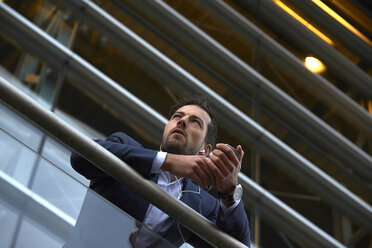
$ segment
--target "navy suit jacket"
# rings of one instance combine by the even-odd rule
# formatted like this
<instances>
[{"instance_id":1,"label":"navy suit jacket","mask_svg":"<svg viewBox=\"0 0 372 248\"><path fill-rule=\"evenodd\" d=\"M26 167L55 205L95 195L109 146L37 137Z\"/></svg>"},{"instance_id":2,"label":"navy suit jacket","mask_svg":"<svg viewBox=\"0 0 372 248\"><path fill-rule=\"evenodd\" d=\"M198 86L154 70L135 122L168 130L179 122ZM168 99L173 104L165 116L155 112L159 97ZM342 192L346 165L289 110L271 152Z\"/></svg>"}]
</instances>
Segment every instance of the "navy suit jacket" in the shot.
<instances>
[{"instance_id":1,"label":"navy suit jacket","mask_svg":"<svg viewBox=\"0 0 372 248\"><path fill-rule=\"evenodd\" d=\"M76 153L73 152L71 156L71 164L74 169L91 181L89 187L132 216L142 223L150 203L144 199L125 185L118 182L93 165L88 161ZM201 214L215 224L222 230L249 246L250 242L248 221L242 201L237 207L229 216L225 217L222 212L219 201L214 197L202 189L200 194L190 194L184 193L180 200ZM119 132L111 135L104 141L97 140L96 142L124 161L147 179L157 183L159 174L150 172L153 161L156 156L158 151L143 148L142 145L124 133ZM196 247L210 247L210 245L196 235L180 224L180 228L185 241ZM171 229L163 236L176 246L180 246L183 242L178 229L175 219ZM183 191L189 190L194 191L199 191L198 186L189 179L185 179L183 187Z\"/></svg>"}]
</instances>

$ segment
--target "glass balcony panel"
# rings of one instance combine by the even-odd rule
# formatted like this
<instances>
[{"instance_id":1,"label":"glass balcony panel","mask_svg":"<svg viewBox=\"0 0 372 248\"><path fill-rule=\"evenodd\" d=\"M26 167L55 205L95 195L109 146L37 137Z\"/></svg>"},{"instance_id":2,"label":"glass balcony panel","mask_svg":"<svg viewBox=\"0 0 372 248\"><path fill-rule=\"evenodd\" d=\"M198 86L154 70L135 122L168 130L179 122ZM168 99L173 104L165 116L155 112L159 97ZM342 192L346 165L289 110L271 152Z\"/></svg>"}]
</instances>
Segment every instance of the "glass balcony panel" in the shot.
<instances>
[{"instance_id":1,"label":"glass balcony panel","mask_svg":"<svg viewBox=\"0 0 372 248\"><path fill-rule=\"evenodd\" d=\"M24 185L27 186L30 180L31 174L38 156L29 148L12 137L7 133L0 129L0 157L2 158L0 162L0 169Z\"/></svg>"},{"instance_id":2,"label":"glass balcony panel","mask_svg":"<svg viewBox=\"0 0 372 248\"><path fill-rule=\"evenodd\" d=\"M86 186L89 186L89 181L83 176L78 173L71 167L70 162L71 151L67 148L52 138L48 136L45 141L42 152L43 159L44 158L56 167L56 171L61 170L63 171L77 180Z\"/></svg>"},{"instance_id":3,"label":"glass balcony panel","mask_svg":"<svg viewBox=\"0 0 372 248\"><path fill-rule=\"evenodd\" d=\"M49 232L49 231L38 223L26 217L23 217L22 220L17 237L17 239L14 247L17 248L33 247L44 248L59 248L63 245L63 240Z\"/></svg>"},{"instance_id":4,"label":"glass balcony panel","mask_svg":"<svg viewBox=\"0 0 372 248\"><path fill-rule=\"evenodd\" d=\"M37 151L40 145L41 140L42 136L42 132L33 125L26 121L12 110L6 105L2 102L0 102L0 129L12 136L16 139L21 141L32 150Z\"/></svg>"},{"instance_id":5,"label":"glass balcony panel","mask_svg":"<svg viewBox=\"0 0 372 248\"><path fill-rule=\"evenodd\" d=\"M71 248L75 247L84 248L98 248L102 247L119 248L130 248L132 243L137 247L174 247L174 246L144 226L142 226L132 218L93 191L92 190L88 190L75 227L69 239L63 248Z\"/></svg>"},{"instance_id":6,"label":"glass balcony panel","mask_svg":"<svg viewBox=\"0 0 372 248\"><path fill-rule=\"evenodd\" d=\"M75 219L78 217L79 211L83 202L86 189L80 182L74 179L57 167L51 163L44 159L41 159L38 166L33 183L31 186L31 190L70 216Z\"/></svg>"}]
</instances>

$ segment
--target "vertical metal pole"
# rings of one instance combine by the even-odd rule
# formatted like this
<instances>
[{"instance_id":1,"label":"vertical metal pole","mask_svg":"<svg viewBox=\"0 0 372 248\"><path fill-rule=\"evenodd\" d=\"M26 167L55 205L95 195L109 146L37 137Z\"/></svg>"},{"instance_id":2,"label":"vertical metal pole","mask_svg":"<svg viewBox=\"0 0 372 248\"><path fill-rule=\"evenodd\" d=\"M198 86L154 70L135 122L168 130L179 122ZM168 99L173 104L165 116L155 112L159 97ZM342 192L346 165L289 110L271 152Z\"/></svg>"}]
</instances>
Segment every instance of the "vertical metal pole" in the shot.
<instances>
[{"instance_id":1,"label":"vertical metal pole","mask_svg":"<svg viewBox=\"0 0 372 248\"><path fill-rule=\"evenodd\" d=\"M252 152L252 176L254 181L260 186L261 178L260 155L260 151L261 141L259 136L254 145ZM254 206L254 224L253 228L254 234L254 243L257 248L260 247L261 233L261 224L260 211L261 205L259 199ZM254 94L252 100L252 106L253 110L252 117L257 123L260 123L261 110L261 106L260 99L262 89L258 83L255 88ZM260 53L261 41L261 37L257 40L257 44L255 52L253 59L253 64L256 71L261 72L261 60Z\"/></svg>"}]
</instances>

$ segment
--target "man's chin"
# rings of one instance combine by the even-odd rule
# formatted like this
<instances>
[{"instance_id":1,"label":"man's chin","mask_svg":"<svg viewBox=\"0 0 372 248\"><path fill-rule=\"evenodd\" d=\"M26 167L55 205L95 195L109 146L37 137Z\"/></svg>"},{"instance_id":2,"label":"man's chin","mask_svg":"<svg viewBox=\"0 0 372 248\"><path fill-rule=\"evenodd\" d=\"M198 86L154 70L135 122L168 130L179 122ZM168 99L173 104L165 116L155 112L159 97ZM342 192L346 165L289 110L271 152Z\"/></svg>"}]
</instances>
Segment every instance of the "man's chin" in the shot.
<instances>
[{"instance_id":1,"label":"man's chin","mask_svg":"<svg viewBox=\"0 0 372 248\"><path fill-rule=\"evenodd\" d=\"M165 145L167 146L162 146L162 151L174 154L178 154L183 155L185 154L185 149L183 147L177 146L169 146Z\"/></svg>"},{"instance_id":2,"label":"man's chin","mask_svg":"<svg viewBox=\"0 0 372 248\"><path fill-rule=\"evenodd\" d=\"M166 142L168 143L162 144L162 151L174 154L185 155L188 153L186 148L184 144L177 140L174 140L170 141Z\"/></svg>"}]
</instances>

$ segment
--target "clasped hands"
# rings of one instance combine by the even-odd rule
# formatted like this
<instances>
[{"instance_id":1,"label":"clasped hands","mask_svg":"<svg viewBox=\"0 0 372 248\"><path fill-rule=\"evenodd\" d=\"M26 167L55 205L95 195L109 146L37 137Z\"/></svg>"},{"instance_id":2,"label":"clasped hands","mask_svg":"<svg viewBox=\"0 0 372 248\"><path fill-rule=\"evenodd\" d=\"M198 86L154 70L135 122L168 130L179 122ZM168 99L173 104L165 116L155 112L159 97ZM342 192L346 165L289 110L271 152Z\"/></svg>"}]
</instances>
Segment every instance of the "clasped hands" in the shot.
<instances>
[{"instance_id":1,"label":"clasped hands","mask_svg":"<svg viewBox=\"0 0 372 248\"><path fill-rule=\"evenodd\" d=\"M191 156L193 155L184 155L168 154L161 168L178 177L189 178L201 187L207 188L211 185L219 191L226 194L232 191L238 182L238 174L241 169L241 164L244 154L242 148L239 144L236 149L240 155L238 159L233 150L225 144L217 144L210 157L206 157L201 155Z\"/></svg>"}]
</instances>

